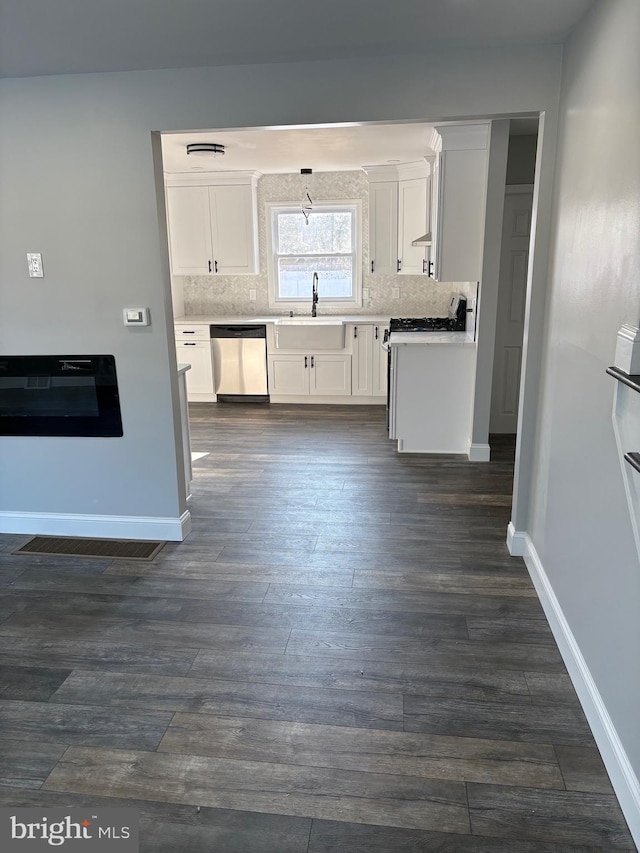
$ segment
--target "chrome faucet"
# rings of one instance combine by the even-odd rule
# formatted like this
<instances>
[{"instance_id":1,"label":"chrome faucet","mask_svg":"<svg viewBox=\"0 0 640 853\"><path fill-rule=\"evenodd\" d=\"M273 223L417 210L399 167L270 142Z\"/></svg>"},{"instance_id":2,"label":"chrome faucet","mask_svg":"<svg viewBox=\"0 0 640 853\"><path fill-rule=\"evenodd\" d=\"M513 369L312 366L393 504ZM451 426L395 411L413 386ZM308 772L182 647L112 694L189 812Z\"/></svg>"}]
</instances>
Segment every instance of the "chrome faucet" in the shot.
<instances>
[{"instance_id":1,"label":"chrome faucet","mask_svg":"<svg viewBox=\"0 0 640 853\"><path fill-rule=\"evenodd\" d=\"M312 297L312 309L311 313L312 317L316 317L317 311L317 304L319 299L318 292L318 276L317 272L313 272Z\"/></svg>"}]
</instances>

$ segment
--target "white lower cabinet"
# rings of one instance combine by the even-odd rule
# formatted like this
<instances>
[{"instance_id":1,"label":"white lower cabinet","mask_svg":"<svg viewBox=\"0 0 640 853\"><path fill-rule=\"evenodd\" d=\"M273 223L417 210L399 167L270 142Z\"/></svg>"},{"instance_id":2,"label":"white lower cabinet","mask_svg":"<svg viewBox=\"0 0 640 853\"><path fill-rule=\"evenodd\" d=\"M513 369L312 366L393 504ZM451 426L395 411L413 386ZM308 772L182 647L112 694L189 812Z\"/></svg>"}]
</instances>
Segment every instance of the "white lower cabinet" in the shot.
<instances>
[{"instance_id":1,"label":"white lower cabinet","mask_svg":"<svg viewBox=\"0 0 640 853\"><path fill-rule=\"evenodd\" d=\"M351 340L353 356L352 361L352 396L385 396L387 383L387 352L382 347L382 343L386 326L379 324L360 324L350 324L347 328L347 335Z\"/></svg>"},{"instance_id":2,"label":"white lower cabinet","mask_svg":"<svg viewBox=\"0 0 640 853\"><path fill-rule=\"evenodd\" d=\"M310 369L309 373L310 385L309 394L314 395L351 395L351 355L334 355L322 354L310 356Z\"/></svg>"},{"instance_id":3,"label":"white lower cabinet","mask_svg":"<svg viewBox=\"0 0 640 853\"><path fill-rule=\"evenodd\" d=\"M186 363L191 364L191 368L186 375L187 397L189 401L200 401L215 400L213 378L213 369L210 340L184 340L180 339L176 341L177 364Z\"/></svg>"},{"instance_id":4,"label":"white lower cabinet","mask_svg":"<svg viewBox=\"0 0 640 853\"><path fill-rule=\"evenodd\" d=\"M351 356L336 354L271 354L268 358L270 396L349 396L351 392Z\"/></svg>"},{"instance_id":5,"label":"white lower cabinet","mask_svg":"<svg viewBox=\"0 0 640 853\"><path fill-rule=\"evenodd\" d=\"M468 454L470 448L476 356L475 346L470 342L457 344L395 344L391 346L391 381L389 417L389 438L398 440L398 452L425 453Z\"/></svg>"},{"instance_id":6,"label":"white lower cabinet","mask_svg":"<svg viewBox=\"0 0 640 853\"><path fill-rule=\"evenodd\" d=\"M373 352L373 396L387 396L388 374L388 350L382 347L385 332L388 331L388 326L375 325L374 329Z\"/></svg>"}]
</instances>

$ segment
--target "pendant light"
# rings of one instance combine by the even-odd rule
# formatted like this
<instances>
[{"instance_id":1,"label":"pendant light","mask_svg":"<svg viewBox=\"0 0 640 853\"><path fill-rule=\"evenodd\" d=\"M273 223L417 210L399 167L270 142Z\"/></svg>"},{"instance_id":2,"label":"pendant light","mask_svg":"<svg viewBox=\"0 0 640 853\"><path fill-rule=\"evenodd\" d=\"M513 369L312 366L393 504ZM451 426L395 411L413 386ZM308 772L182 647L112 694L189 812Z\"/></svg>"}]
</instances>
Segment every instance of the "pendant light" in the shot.
<instances>
[{"instance_id":1,"label":"pendant light","mask_svg":"<svg viewBox=\"0 0 640 853\"><path fill-rule=\"evenodd\" d=\"M300 170L300 172L304 179L304 188L301 206L301 211L305 219L305 224L309 225L309 216L312 210L313 204L311 197L308 190L308 176L312 175L312 168L304 168Z\"/></svg>"}]
</instances>

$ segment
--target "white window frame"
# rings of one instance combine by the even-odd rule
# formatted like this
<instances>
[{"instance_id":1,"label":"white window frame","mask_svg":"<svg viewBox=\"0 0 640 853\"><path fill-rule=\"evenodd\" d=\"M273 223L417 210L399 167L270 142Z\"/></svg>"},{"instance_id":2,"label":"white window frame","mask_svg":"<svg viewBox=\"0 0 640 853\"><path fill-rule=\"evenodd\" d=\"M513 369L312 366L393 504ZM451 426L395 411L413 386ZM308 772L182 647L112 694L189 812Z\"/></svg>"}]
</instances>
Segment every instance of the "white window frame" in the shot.
<instances>
[{"instance_id":1,"label":"white window frame","mask_svg":"<svg viewBox=\"0 0 640 853\"><path fill-rule=\"evenodd\" d=\"M334 211L348 209L354 212L354 265L353 298L329 299L322 298L322 282L320 278L320 297L317 308L319 316L324 312L329 313L346 313L346 309L362 308L362 199L344 199L342 200L329 200L313 201L313 209L317 211L325 209ZM301 217L300 201L292 202L265 202L265 213L267 248L268 296L270 308L279 308L286 312L303 313L311 312L311 299L301 298L292 299L280 298L278 294L278 276L274 238L274 216L276 212L300 212Z\"/></svg>"}]
</instances>

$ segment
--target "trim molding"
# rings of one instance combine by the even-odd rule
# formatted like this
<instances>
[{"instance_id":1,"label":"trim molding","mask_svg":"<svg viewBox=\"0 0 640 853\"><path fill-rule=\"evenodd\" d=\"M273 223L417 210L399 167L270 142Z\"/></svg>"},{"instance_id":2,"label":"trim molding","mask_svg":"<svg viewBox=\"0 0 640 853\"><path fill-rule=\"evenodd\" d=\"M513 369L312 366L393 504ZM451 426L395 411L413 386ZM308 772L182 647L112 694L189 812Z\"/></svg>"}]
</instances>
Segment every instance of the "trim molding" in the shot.
<instances>
[{"instance_id":1,"label":"trim molding","mask_svg":"<svg viewBox=\"0 0 640 853\"><path fill-rule=\"evenodd\" d=\"M507 528L507 537L506 541L507 547L511 556L524 556L526 548L526 542L527 534L516 531L512 522L510 521Z\"/></svg>"},{"instance_id":2,"label":"trim molding","mask_svg":"<svg viewBox=\"0 0 640 853\"><path fill-rule=\"evenodd\" d=\"M121 516L79 515L72 514L0 512L0 533L107 538L119 538L145 540L183 541L191 530L191 516L187 509L180 517L143 517Z\"/></svg>"},{"instance_id":3,"label":"trim molding","mask_svg":"<svg viewBox=\"0 0 640 853\"><path fill-rule=\"evenodd\" d=\"M640 782L631 764L584 657L569 625L529 534L513 532L525 544L524 560L577 693L614 788L635 843L640 847Z\"/></svg>"},{"instance_id":4,"label":"trim molding","mask_svg":"<svg viewBox=\"0 0 640 853\"><path fill-rule=\"evenodd\" d=\"M165 187L186 186L236 185L242 184L256 186L258 179L262 177L262 173L254 170L234 171L210 171L171 173L164 172L164 181Z\"/></svg>"},{"instance_id":5,"label":"trim molding","mask_svg":"<svg viewBox=\"0 0 640 853\"><path fill-rule=\"evenodd\" d=\"M490 444L470 443L468 453L469 462L490 462Z\"/></svg>"}]
</instances>

